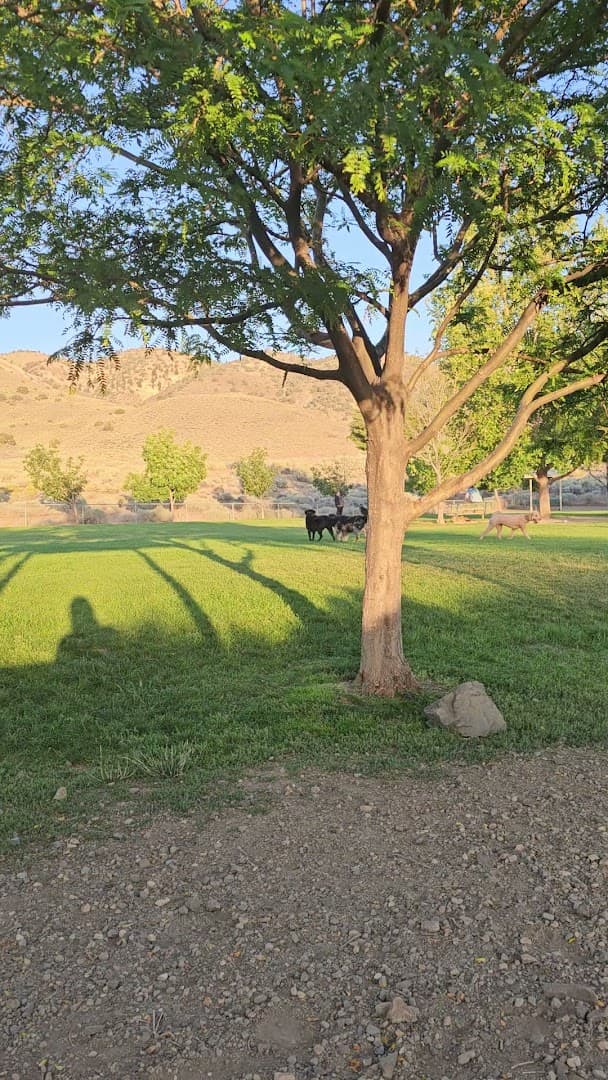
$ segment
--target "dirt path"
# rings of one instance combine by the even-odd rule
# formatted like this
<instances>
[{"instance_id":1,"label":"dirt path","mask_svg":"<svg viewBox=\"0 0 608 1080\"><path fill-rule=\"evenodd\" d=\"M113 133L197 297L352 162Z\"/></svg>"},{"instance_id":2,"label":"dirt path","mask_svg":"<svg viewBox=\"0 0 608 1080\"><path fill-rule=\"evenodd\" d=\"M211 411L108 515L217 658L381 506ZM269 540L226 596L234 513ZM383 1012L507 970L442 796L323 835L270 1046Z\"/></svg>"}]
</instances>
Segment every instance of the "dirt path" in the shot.
<instances>
[{"instance_id":1,"label":"dirt path","mask_svg":"<svg viewBox=\"0 0 608 1080\"><path fill-rule=\"evenodd\" d=\"M607 752L561 751L529 759L508 758L491 766L447 769L440 779L405 776L396 781L307 773L294 782L279 774L243 785L252 799L268 790L272 807L264 814L232 808L206 821L166 817L142 828L118 807L109 840L65 839L43 854L28 852L0 872L0 1076L20 1080L156 1076L166 1080L383 1077L436 1080L608 1077L608 835Z\"/></svg>"}]
</instances>

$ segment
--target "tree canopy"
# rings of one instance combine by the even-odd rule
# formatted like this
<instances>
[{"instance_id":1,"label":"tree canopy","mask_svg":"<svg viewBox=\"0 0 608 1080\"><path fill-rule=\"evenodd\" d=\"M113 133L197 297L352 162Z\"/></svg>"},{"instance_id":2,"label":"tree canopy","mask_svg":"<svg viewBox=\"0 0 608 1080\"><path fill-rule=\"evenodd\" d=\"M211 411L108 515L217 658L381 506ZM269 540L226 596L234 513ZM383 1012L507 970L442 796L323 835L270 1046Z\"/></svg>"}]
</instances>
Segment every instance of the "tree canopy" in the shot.
<instances>
[{"instance_id":1,"label":"tree canopy","mask_svg":"<svg viewBox=\"0 0 608 1080\"><path fill-rule=\"evenodd\" d=\"M42 444L37 444L29 451L24 460L24 468L32 484L41 495L50 500L68 504L77 520L78 512L78 501L87 483L87 478L83 470L83 457L76 460L69 456L64 463L59 456L58 442L52 442L47 448Z\"/></svg>"},{"instance_id":2,"label":"tree canopy","mask_svg":"<svg viewBox=\"0 0 608 1080\"><path fill-rule=\"evenodd\" d=\"M333 498L339 491L345 497L353 485L348 481L346 467L344 463L337 461L324 465L312 467L312 485L324 496Z\"/></svg>"},{"instance_id":3,"label":"tree canopy","mask_svg":"<svg viewBox=\"0 0 608 1080\"><path fill-rule=\"evenodd\" d=\"M259 447L253 449L250 454L240 459L235 466L235 470L245 494L258 498L262 498L269 494L274 482L277 471L276 467L268 464L266 458L268 453L263 448Z\"/></svg>"},{"instance_id":4,"label":"tree canopy","mask_svg":"<svg viewBox=\"0 0 608 1080\"><path fill-rule=\"evenodd\" d=\"M206 457L199 447L187 441L180 445L176 443L173 432L169 430L162 430L147 436L141 453L145 464L144 474L129 474L125 482L125 489L139 502L168 502L172 514L176 503L182 502L187 496L196 490L207 474Z\"/></svg>"}]
</instances>

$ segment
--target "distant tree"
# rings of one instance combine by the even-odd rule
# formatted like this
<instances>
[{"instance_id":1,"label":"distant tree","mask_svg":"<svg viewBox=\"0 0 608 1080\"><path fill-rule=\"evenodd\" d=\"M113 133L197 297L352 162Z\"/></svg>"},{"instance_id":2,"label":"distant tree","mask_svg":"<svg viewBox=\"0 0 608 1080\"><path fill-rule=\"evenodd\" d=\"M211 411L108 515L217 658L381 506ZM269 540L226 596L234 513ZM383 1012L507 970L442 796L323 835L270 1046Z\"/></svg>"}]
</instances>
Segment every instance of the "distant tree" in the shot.
<instances>
[{"instance_id":1,"label":"distant tree","mask_svg":"<svg viewBox=\"0 0 608 1080\"><path fill-rule=\"evenodd\" d=\"M535 474L538 490L540 515L545 520L551 518L551 486L571 474L575 469L592 464L600 457L606 442L598 425L598 414L601 404L591 392L586 396L574 397L557 402L540 411L532 422L521 447L527 474Z\"/></svg>"},{"instance_id":2,"label":"distant tree","mask_svg":"<svg viewBox=\"0 0 608 1080\"><path fill-rule=\"evenodd\" d=\"M263 498L270 492L277 472L277 468L267 463L266 458L267 452L262 448L255 448L251 453L238 461L235 466L236 473L240 481L243 492L256 498Z\"/></svg>"},{"instance_id":3,"label":"distant tree","mask_svg":"<svg viewBox=\"0 0 608 1080\"><path fill-rule=\"evenodd\" d=\"M125 482L125 487L135 500L142 502L167 501L172 515L176 502L180 502L197 489L207 472L206 457L199 448L188 441L179 446L175 441L174 434L171 430L162 430L157 433L149 435L145 440L142 452L145 465L144 474L129 474Z\"/></svg>"},{"instance_id":4,"label":"distant tree","mask_svg":"<svg viewBox=\"0 0 608 1080\"><path fill-rule=\"evenodd\" d=\"M335 462L326 466L312 468L312 482L314 487L325 497L333 497L339 491L345 496L353 485L347 481L345 466L339 462Z\"/></svg>"},{"instance_id":5,"label":"distant tree","mask_svg":"<svg viewBox=\"0 0 608 1080\"><path fill-rule=\"evenodd\" d=\"M86 475L83 471L83 457L74 460L71 456L63 464L59 455L57 442L53 442L47 447L39 443L29 451L24 460L24 467L33 486L46 498L68 504L76 520L78 520L78 501L87 481Z\"/></svg>"}]
</instances>

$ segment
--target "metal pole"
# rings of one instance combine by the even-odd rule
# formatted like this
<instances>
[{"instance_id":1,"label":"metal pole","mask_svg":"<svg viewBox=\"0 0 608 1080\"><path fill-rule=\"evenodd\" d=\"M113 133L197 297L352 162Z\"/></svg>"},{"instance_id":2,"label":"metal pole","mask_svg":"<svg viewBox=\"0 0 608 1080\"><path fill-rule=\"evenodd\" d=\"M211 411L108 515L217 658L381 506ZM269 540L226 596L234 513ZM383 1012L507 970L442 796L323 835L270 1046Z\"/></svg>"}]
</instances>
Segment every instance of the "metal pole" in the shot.
<instances>
[{"instance_id":1,"label":"metal pole","mask_svg":"<svg viewBox=\"0 0 608 1080\"><path fill-rule=\"evenodd\" d=\"M529 509L531 514L533 511L533 500L532 483L532 479L533 478L529 477Z\"/></svg>"}]
</instances>

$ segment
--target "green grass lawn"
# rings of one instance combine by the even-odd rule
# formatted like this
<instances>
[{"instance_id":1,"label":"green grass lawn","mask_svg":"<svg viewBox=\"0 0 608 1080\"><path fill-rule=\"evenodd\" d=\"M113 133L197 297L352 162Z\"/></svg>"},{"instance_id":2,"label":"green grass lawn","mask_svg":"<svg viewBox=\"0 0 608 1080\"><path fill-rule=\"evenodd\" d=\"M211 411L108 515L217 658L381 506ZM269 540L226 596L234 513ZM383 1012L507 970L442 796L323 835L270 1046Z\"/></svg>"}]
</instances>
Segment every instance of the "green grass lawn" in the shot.
<instances>
[{"instance_id":1,"label":"green grass lawn","mask_svg":"<svg viewBox=\"0 0 608 1080\"><path fill-rule=\"evenodd\" d=\"M404 544L404 640L407 654L419 676L448 687L471 677L482 680L506 716L508 732L475 746L425 726L421 710L430 697L396 702L360 700L339 685L357 672L364 545L308 542L302 523L189 524L6 530L0 536L0 831L5 845L12 836L45 836L70 827L83 814L96 816L107 798L128 798L129 787L148 788L151 804L185 808L218 789L219 781L274 758L332 766L343 762L361 769L395 768L450 759L480 760L501 749L528 750L554 743L605 743L608 729L608 525L537 526L533 540L478 540L481 524L459 527L414 526ZM69 791L65 802L52 801L60 785Z\"/></svg>"}]
</instances>

